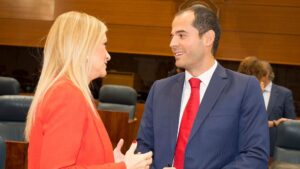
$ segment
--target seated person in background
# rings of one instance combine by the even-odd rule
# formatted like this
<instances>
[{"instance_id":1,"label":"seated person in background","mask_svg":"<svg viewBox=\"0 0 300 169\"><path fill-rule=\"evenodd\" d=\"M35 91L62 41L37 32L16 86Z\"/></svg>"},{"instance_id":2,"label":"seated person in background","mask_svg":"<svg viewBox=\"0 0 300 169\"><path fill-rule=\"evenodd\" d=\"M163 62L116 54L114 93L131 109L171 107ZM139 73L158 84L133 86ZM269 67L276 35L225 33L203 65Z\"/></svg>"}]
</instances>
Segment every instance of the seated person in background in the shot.
<instances>
[{"instance_id":1,"label":"seated person in background","mask_svg":"<svg viewBox=\"0 0 300 169\"><path fill-rule=\"evenodd\" d=\"M60 168L77 169L126 169L140 169L148 168L152 161L152 152L148 152L144 154L133 154L137 145L135 142L124 156L120 150L123 144L122 139L118 144L114 151L105 128L97 112L92 100L92 95L89 89L89 83L94 79L98 77L103 77L107 74L106 69L106 64L111 59L106 49L106 33L107 29L103 22L94 17L84 13L74 12L68 12L58 16L51 28L46 41L44 49L44 58L42 71L31 107L28 114L25 132L26 139L29 141L28 156L28 169L56 169Z\"/></svg>"},{"instance_id":2,"label":"seated person in background","mask_svg":"<svg viewBox=\"0 0 300 169\"><path fill-rule=\"evenodd\" d=\"M277 126L281 123L289 119L295 119L296 117L293 99L292 92L288 89L282 86L277 85L272 82L275 76L273 70L271 66L268 62L259 60L255 57L246 57L240 64L238 71L245 74L252 75L256 76L260 82L262 89L265 104L268 115L268 123L270 130L270 152L271 158L273 155L277 132Z\"/></svg>"}]
</instances>

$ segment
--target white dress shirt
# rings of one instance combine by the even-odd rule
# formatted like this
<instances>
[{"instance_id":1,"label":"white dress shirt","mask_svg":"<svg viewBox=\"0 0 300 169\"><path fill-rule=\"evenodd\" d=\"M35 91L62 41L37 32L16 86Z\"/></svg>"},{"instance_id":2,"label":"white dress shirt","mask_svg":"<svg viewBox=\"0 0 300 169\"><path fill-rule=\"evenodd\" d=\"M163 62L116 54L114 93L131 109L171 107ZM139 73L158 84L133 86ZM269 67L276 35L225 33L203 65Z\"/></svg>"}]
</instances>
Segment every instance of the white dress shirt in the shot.
<instances>
[{"instance_id":1,"label":"white dress shirt","mask_svg":"<svg viewBox=\"0 0 300 169\"><path fill-rule=\"evenodd\" d=\"M185 71L185 81L183 86L183 90L182 94L180 111L179 120L178 130L177 135L178 135L181 122L182 118L185 108L190 96L191 92L191 88L189 82L189 80L193 77L189 72ZM201 80L200 87L200 104L208 86L214 72L217 66L218 63L215 59L213 66L210 68L208 70L197 77L194 77L194 78L197 78Z\"/></svg>"},{"instance_id":2,"label":"white dress shirt","mask_svg":"<svg viewBox=\"0 0 300 169\"><path fill-rule=\"evenodd\" d=\"M266 111L269 103L270 97L272 86L272 82L270 82L265 88L263 92L263 96L266 109Z\"/></svg>"}]
</instances>

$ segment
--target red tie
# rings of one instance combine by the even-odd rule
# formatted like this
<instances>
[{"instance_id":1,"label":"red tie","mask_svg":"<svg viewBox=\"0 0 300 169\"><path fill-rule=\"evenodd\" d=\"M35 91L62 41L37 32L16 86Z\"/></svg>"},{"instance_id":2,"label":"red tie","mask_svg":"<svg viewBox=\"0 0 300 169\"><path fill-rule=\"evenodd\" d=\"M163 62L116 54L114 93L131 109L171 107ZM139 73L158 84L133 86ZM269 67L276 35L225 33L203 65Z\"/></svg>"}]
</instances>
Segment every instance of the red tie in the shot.
<instances>
[{"instance_id":1,"label":"red tie","mask_svg":"<svg viewBox=\"0 0 300 169\"><path fill-rule=\"evenodd\" d=\"M174 163L174 167L177 169L183 169L184 167L184 161L185 151L186 147L192 127L198 111L200 99L200 94L199 89L201 81L199 79L195 78L191 78L189 81L191 88L191 92L190 97L185 108L183 116L181 121L178 138L177 139L177 143L175 152Z\"/></svg>"}]
</instances>

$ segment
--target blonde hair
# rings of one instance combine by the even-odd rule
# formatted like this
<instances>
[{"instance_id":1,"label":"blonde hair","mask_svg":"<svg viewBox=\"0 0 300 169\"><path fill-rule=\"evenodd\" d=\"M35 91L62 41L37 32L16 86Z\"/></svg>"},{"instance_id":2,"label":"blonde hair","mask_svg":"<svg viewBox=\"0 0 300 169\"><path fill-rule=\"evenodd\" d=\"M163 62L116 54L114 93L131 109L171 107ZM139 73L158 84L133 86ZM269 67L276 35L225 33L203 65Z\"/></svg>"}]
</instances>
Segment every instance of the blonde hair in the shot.
<instances>
[{"instance_id":1,"label":"blonde hair","mask_svg":"<svg viewBox=\"0 0 300 169\"><path fill-rule=\"evenodd\" d=\"M88 58L92 55L96 48L103 41L107 28L103 22L94 17L84 13L72 11L59 15L53 24L48 34L44 49L44 57L42 70L33 101L29 110L25 130L25 139L29 141L30 132L35 121L37 109L37 106L42 99L49 88L60 78L64 76L66 77L81 91L87 102L92 109L96 117L99 117L93 103L92 96L89 87L89 83L90 81L88 75L91 70L92 64Z\"/></svg>"}]
</instances>

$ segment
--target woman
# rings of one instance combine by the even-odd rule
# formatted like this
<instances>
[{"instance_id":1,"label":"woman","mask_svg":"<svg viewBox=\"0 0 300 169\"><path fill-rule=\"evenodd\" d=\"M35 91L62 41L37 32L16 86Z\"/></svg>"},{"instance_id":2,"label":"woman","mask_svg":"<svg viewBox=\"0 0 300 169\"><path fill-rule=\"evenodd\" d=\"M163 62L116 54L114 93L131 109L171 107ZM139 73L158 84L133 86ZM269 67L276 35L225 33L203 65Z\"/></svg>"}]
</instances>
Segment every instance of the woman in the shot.
<instances>
[{"instance_id":1,"label":"woman","mask_svg":"<svg viewBox=\"0 0 300 169\"><path fill-rule=\"evenodd\" d=\"M152 161L152 153L150 152L143 154L134 154L136 143L133 144L124 156L121 152L122 141L118 145L114 152L106 130L93 104L92 97L89 87L89 83L94 79L98 77L104 77L106 74L106 64L111 59L106 49L106 26L96 18L83 13L75 12L68 12L61 15L56 19L49 32L45 45L43 67L34 98L28 114L25 132L25 137L29 141L28 158L28 169L54 169L63 168L76 169L84 168L93 169L109 168L124 169L131 169L148 168Z\"/></svg>"}]
</instances>

